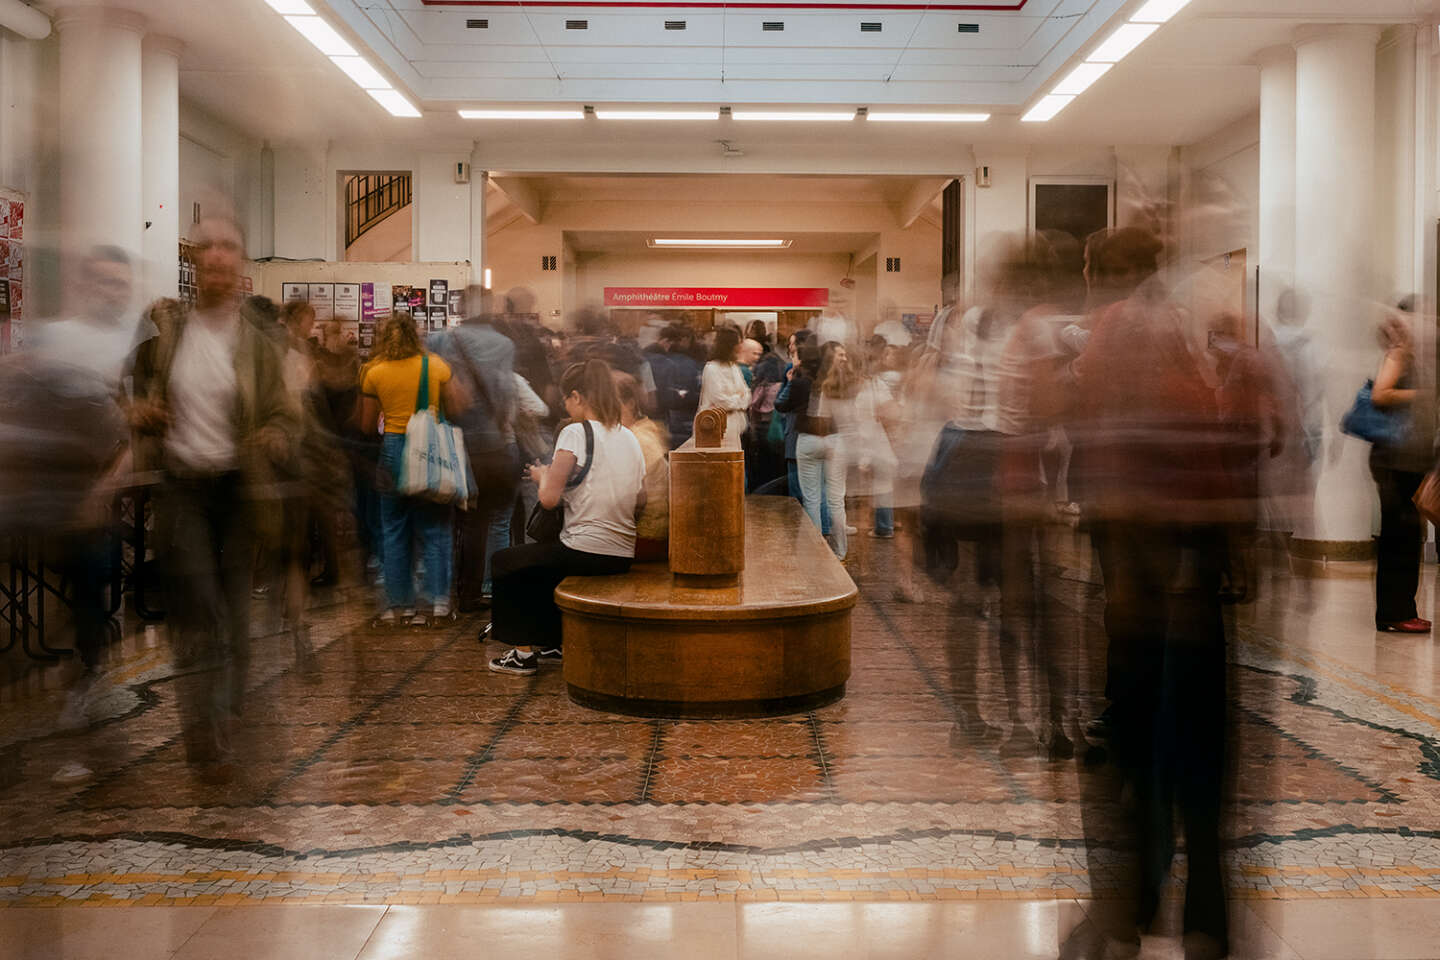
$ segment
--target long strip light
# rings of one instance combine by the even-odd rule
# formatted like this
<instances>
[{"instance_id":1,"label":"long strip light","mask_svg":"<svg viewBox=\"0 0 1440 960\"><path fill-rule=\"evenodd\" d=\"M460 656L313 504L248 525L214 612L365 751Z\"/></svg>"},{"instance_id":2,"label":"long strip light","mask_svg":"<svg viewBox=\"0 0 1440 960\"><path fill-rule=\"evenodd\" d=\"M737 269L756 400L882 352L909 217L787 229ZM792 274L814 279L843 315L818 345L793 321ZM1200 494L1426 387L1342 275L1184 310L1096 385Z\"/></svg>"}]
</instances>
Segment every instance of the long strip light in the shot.
<instances>
[{"instance_id":1,"label":"long strip light","mask_svg":"<svg viewBox=\"0 0 1440 960\"><path fill-rule=\"evenodd\" d=\"M665 121L698 121L719 119L719 110L697 111L628 110L612 110L596 109L595 114L596 118L602 120L642 120Z\"/></svg>"},{"instance_id":2,"label":"long strip light","mask_svg":"<svg viewBox=\"0 0 1440 960\"><path fill-rule=\"evenodd\" d=\"M702 239L680 238L653 238L648 241L650 247L709 248L749 248L766 249L785 248L790 246L792 241L784 239Z\"/></svg>"},{"instance_id":3,"label":"long strip light","mask_svg":"<svg viewBox=\"0 0 1440 960\"><path fill-rule=\"evenodd\" d=\"M1057 83L1021 118L1022 122L1044 122L1053 118L1121 60L1132 52L1188 4L1191 0L1148 0L1129 20L1114 31L1079 64Z\"/></svg>"},{"instance_id":4,"label":"long strip light","mask_svg":"<svg viewBox=\"0 0 1440 960\"><path fill-rule=\"evenodd\" d=\"M990 119L990 113L935 113L913 112L877 112L871 111L866 113L866 120L879 122L958 123L983 123Z\"/></svg>"},{"instance_id":5,"label":"long strip light","mask_svg":"<svg viewBox=\"0 0 1440 960\"><path fill-rule=\"evenodd\" d=\"M1149 0L1131 19L1131 23L1165 23L1188 4L1191 0Z\"/></svg>"},{"instance_id":6,"label":"long strip light","mask_svg":"<svg viewBox=\"0 0 1440 960\"><path fill-rule=\"evenodd\" d=\"M421 117L421 113L407 97L393 88L389 81L332 26L315 12L306 0L265 0L265 2L377 102L395 117Z\"/></svg>"},{"instance_id":7,"label":"long strip light","mask_svg":"<svg viewBox=\"0 0 1440 960\"><path fill-rule=\"evenodd\" d=\"M552 120L585 119L584 110L568 109L547 110L505 109L462 109L457 112L463 119L476 120Z\"/></svg>"},{"instance_id":8,"label":"long strip light","mask_svg":"<svg viewBox=\"0 0 1440 960\"><path fill-rule=\"evenodd\" d=\"M327 56L358 56L356 51L330 24L321 18L313 15L305 16L288 15L283 18L289 23L318 49Z\"/></svg>"},{"instance_id":9,"label":"long strip light","mask_svg":"<svg viewBox=\"0 0 1440 960\"><path fill-rule=\"evenodd\" d=\"M769 111L732 111L732 119L739 121L749 121L834 122L852 122L856 117L856 111L842 112L823 112L817 111L801 112Z\"/></svg>"}]
</instances>

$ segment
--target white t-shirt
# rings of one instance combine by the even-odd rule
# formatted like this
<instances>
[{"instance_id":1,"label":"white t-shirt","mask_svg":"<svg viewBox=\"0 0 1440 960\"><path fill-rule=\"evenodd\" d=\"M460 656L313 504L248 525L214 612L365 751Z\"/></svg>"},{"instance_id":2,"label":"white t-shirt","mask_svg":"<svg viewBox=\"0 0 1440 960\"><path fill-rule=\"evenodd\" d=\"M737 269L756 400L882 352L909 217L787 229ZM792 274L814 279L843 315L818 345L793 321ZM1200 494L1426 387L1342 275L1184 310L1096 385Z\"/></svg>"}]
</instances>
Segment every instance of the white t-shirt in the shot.
<instances>
[{"instance_id":1,"label":"white t-shirt","mask_svg":"<svg viewBox=\"0 0 1440 960\"><path fill-rule=\"evenodd\" d=\"M638 440L630 430L620 425L606 427L596 421L590 421L594 436L594 463L582 483L564 492L565 518L560 542L574 550L609 556L633 557L636 537L635 506L646 475L644 456ZM586 459L585 431L580 423L571 423L561 431L556 443L556 452L569 451L576 457L577 469L584 466Z\"/></svg>"},{"instance_id":2,"label":"white t-shirt","mask_svg":"<svg viewBox=\"0 0 1440 960\"><path fill-rule=\"evenodd\" d=\"M37 352L55 360L75 365L94 374L101 379L111 394L118 392L127 361L136 344L138 321L132 315L109 322L80 317L49 322L39 327L33 345Z\"/></svg>"},{"instance_id":3,"label":"white t-shirt","mask_svg":"<svg viewBox=\"0 0 1440 960\"><path fill-rule=\"evenodd\" d=\"M238 395L238 382L233 361L242 318L234 314L227 316L207 315L196 312L185 326L173 363L169 384L169 405L173 420L165 442L168 452L185 466L198 471L222 472L234 469L238 464L234 416Z\"/></svg>"}]
</instances>

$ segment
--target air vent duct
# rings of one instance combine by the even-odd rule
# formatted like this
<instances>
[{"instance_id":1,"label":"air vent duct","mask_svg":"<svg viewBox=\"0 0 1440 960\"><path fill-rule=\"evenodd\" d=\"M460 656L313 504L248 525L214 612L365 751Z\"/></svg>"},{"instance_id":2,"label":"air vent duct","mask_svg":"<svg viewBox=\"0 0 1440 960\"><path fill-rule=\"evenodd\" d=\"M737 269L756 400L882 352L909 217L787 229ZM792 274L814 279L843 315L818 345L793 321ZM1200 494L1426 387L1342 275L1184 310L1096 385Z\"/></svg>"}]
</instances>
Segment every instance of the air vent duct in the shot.
<instances>
[{"instance_id":1,"label":"air vent duct","mask_svg":"<svg viewBox=\"0 0 1440 960\"><path fill-rule=\"evenodd\" d=\"M568 30L588 30L588 20L567 20L564 27Z\"/></svg>"},{"instance_id":2,"label":"air vent duct","mask_svg":"<svg viewBox=\"0 0 1440 960\"><path fill-rule=\"evenodd\" d=\"M980 28L979 24L973 23L959 23L957 25L959 33L971 34L977 34L980 32Z\"/></svg>"},{"instance_id":3,"label":"air vent duct","mask_svg":"<svg viewBox=\"0 0 1440 960\"><path fill-rule=\"evenodd\" d=\"M769 32L782 32L785 28L785 22L771 21L769 22L762 22L762 31Z\"/></svg>"},{"instance_id":4,"label":"air vent duct","mask_svg":"<svg viewBox=\"0 0 1440 960\"><path fill-rule=\"evenodd\" d=\"M687 22L683 20L668 20L664 22L664 29L668 31L682 31L687 29Z\"/></svg>"},{"instance_id":5,"label":"air vent duct","mask_svg":"<svg viewBox=\"0 0 1440 960\"><path fill-rule=\"evenodd\" d=\"M488 29L489 25L488 19L466 19L466 25L467 29Z\"/></svg>"},{"instance_id":6,"label":"air vent duct","mask_svg":"<svg viewBox=\"0 0 1440 960\"><path fill-rule=\"evenodd\" d=\"M879 22L860 22L860 31L863 33L877 33L882 32L883 25Z\"/></svg>"}]
</instances>

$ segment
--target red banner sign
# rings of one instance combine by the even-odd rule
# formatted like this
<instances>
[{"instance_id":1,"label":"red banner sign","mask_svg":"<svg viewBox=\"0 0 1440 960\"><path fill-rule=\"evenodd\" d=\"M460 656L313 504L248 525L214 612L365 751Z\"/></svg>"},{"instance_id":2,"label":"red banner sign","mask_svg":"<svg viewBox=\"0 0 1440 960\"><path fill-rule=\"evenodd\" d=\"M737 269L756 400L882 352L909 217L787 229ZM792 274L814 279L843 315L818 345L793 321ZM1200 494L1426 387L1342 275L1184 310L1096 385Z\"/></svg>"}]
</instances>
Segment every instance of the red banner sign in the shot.
<instances>
[{"instance_id":1,"label":"red banner sign","mask_svg":"<svg viewBox=\"0 0 1440 960\"><path fill-rule=\"evenodd\" d=\"M604 304L609 307L658 308L709 308L732 309L767 308L788 309L823 308L828 304L829 290L825 288L721 288L696 287L604 287Z\"/></svg>"}]
</instances>

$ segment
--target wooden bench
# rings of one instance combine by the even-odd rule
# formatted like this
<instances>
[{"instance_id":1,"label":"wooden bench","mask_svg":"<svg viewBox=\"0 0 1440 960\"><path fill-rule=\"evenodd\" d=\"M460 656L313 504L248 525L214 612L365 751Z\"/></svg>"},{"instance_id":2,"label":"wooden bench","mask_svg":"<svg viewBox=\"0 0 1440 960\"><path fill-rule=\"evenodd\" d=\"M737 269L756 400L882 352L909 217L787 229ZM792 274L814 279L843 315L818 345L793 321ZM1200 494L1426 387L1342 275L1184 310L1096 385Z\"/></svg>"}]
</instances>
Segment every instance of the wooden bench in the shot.
<instances>
[{"instance_id":1,"label":"wooden bench","mask_svg":"<svg viewBox=\"0 0 1440 960\"><path fill-rule=\"evenodd\" d=\"M807 711L842 698L850 671L851 611L858 597L855 584L794 499L768 496L745 498L745 569L724 585L671 573L665 563L638 564L622 576L567 578L555 592L564 630L564 674L571 698L587 707L632 715L700 717L770 716Z\"/></svg>"}]
</instances>

